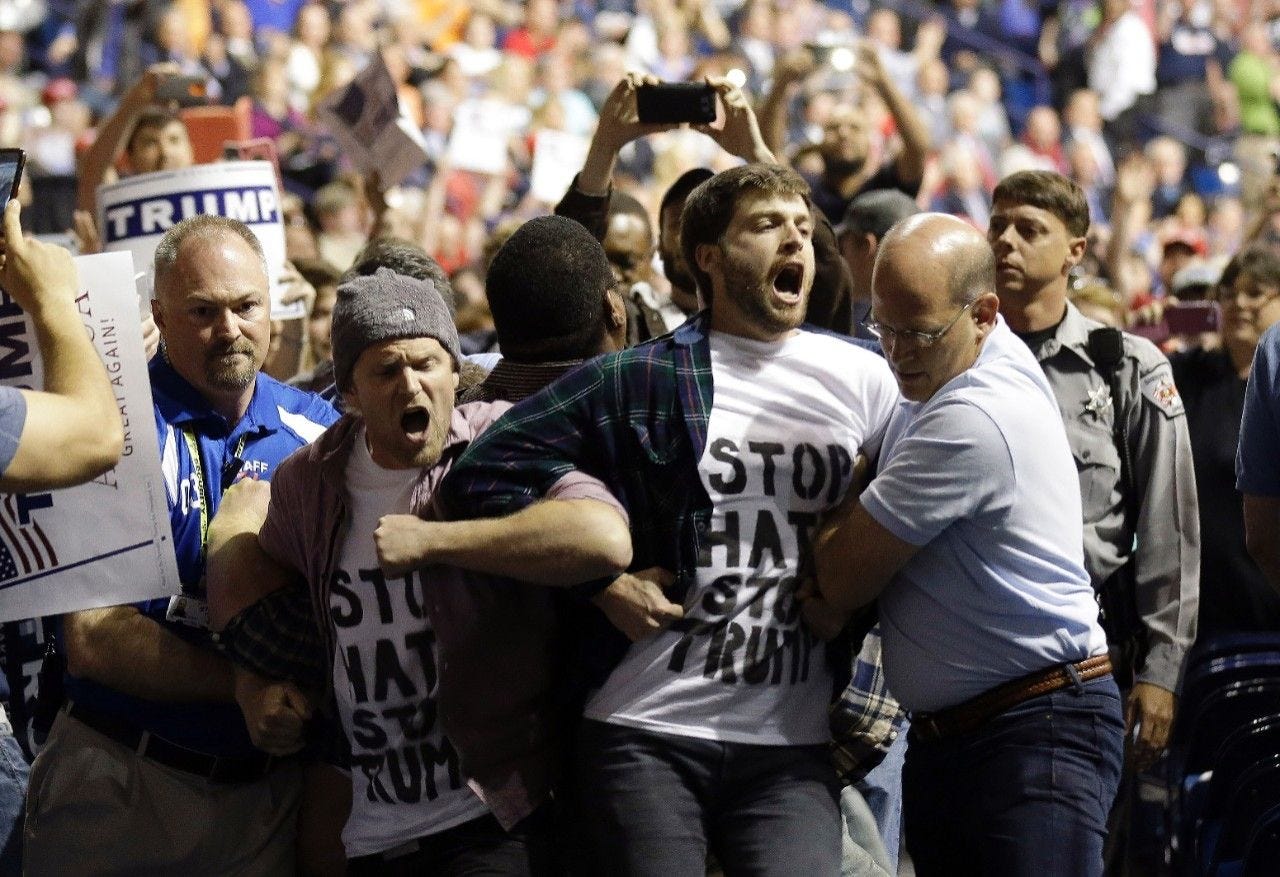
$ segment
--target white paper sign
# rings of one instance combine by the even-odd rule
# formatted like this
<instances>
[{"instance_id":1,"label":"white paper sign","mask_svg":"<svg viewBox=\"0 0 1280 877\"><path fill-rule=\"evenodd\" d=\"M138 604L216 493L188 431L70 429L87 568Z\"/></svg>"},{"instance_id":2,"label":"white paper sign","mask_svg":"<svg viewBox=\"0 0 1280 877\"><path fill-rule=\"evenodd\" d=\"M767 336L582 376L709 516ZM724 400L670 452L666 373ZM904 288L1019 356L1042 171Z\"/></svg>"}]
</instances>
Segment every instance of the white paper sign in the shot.
<instances>
[{"instance_id":1,"label":"white paper sign","mask_svg":"<svg viewBox=\"0 0 1280 877\"><path fill-rule=\"evenodd\" d=\"M58 491L0 495L0 622L145 600L177 593L180 587L157 444L152 397L133 285L133 262L129 253L111 253L76 258L82 292L77 302L81 318L106 366L125 427L124 451L119 465L92 482ZM43 369L28 318L7 295L0 293L0 383L34 389L43 386Z\"/></svg>"},{"instance_id":2,"label":"white paper sign","mask_svg":"<svg viewBox=\"0 0 1280 877\"><path fill-rule=\"evenodd\" d=\"M378 172L382 187L396 186L430 159L423 135L401 111L396 87L384 62L378 56L345 88L317 106L317 115L335 136L355 168L363 173Z\"/></svg>"},{"instance_id":3,"label":"white paper sign","mask_svg":"<svg viewBox=\"0 0 1280 877\"><path fill-rule=\"evenodd\" d=\"M139 276L137 289L142 301L149 306L153 284L151 267L156 247L166 231L184 219L197 215L219 215L241 220L255 233L264 250L271 287L273 319L291 319L305 317L305 303L299 302L286 306L281 303L279 277L285 261L285 241L275 169L269 161L228 161L133 176L99 188L97 199L99 210L98 221L106 252L130 251Z\"/></svg>"},{"instance_id":4,"label":"white paper sign","mask_svg":"<svg viewBox=\"0 0 1280 877\"><path fill-rule=\"evenodd\" d=\"M527 108L517 107L495 99L465 100L456 108L447 151L448 159L453 168L489 175L505 174L508 164L508 145L512 137L527 126L531 115Z\"/></svg>"},{"instance_id":5,"label":"white paper sign","mask_svg":"<svg viewBox=\"0 0 1280 877\"><path fill-rule=\"evenodd\" d=\"M584 138L573 134L550 130L540 130L536 134L530 185L534 197L546 204L555 205L562 199L585 162L590 143Z\"/></svg>"}]
</instances>

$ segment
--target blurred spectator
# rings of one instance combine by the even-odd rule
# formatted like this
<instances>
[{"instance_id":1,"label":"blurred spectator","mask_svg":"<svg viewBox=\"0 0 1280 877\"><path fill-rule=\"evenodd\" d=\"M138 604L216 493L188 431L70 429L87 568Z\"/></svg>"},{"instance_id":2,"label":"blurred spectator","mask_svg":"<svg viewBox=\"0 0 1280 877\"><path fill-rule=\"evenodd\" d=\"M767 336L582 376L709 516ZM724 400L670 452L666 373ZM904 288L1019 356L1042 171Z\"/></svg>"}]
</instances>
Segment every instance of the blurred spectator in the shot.
<instances>
[{"instance_id":1,"label":"blurred spectator","mask_svg":"<svg viewBox=\"0 0 1280 877\"><path fill-rule=\"evenodd\" d=\"M1069 301L1086 317L1111 328L1122 329L1127 328L1127 310L1120 296L1103 282L1095 279L1089 279L1074 287L1069 294Z\"/></svg>"},{"instance_id":2,"label":"blurred spectator","mask_svg":"<svg viewBox=\"0 0 1280 877\"><path fill-rule=\"evenodd\" d=\"M1275 150L1280 134L1280 114L1276 103L1280 96L1280 57L1275 50L1265 24L1256 21L1246 24L1241 34L1241 49L1229 66L1229 76L1238 96L1242 133L1236 144L1235 155L1241 171L1241 194L1247 207L1256 208L1261 205L1266 184L1275 170Z\"/></svg>"},{"instance_id":3,"label":"blurred spectator","mask_svg":"<svg viewBox=\"0 0 1280 877\"><path fill-rule=\"evenodd\" d=\"M351 265L356 255L367 241L367 220L364 203L352 186L346 182L338 181L326 185L316 192L313 203L313 209L319 229L317 244L320 257L342 270Z\"/></svg>"},{"instance_id":4,"label":"blurred spectator","mask_svg":"<svg viewBox=\"0 0 1280 877\"><path fill-rule=\"evenodd\" d=\"M339 6L332 36L330 51L344 58L351 66L355 73L359 73L373 58L379 47L375 19L378 13L377 4L368 0L352 0Z\"/></svg>"},{"instance_id":5,"label":"blurred spectator","mask_svg":"<svg viewBox=\"0 0 1280 877\"><path fill-rule=\"evenodd\" d=\"M287 62L277 57L264 60L255 72L252 82L252 103L250 119L250 134L252 138L269 138L275 141L281 162L287 165L292 156L304 150L306 144L305 133L309 123L305 116L291 105L287 73Z\"/></svg>"},{"instance_id":6,"label":"blurred spectator","mask_svg":"<svg viewBox=\"0 0 1280 877\"><path fill-rule=\"evenodd\" d=\"M1066 104L1063 117L1066 127L1065 141L1070 145L1080 144L1091 153L1097 172L1098 186L1109 190L1115 179L1115 166L1111 151L1103 136L1103 123L1098 95L1089 89L1081 88L1071 93Z\"/></svg>"},{"instance_id":7,"label":"blurred spectator","mask_svg":"<svg viewBox=\"0 0 1280 877\"><path fill-rule=\"evenodd\" d=\"M1213 523L1201 528L1201 602L1199 620L1200 640L1231 631L1280 629L1280 594L1273 590L1246 548L1243 500L1235 485L1235 462L1248 375L1262 334L1280 319L1280 258L1270 248L1254 247L1237 254L1228 264L1214 292L1221 309L1221 348L1191 350L1171 357L1175 380L1186 409L1198 490L1201 521Z\"/></svg>"},{"instance_id":8,"label":"blurred spectator","mask_svg":"<svg viewBox=\"0 0 1280 877\"><path fill-rule=\"evenodd\" d=\"M1161 255L1158 271L1162 289L1167 292L1171 289L1174 275L1197 259L1203 259L1208 253L1207 242L1202 232L1186 228L1173 228L1164 235L1161 241Z\"/></svg>"},{"instance_id":9,"label":"blurred spectator","mask_svg":"<svg viewBox=\"0 0 1280 877\"><path fill-rule=\"evenodd\" d=\"M319 255L315 232L307 215L305 204L297 194L284 193L282 197L281 213L284 226L286 257L291 261L318 259Z\"/></svg>"},{"instance_id":10,"label":"blurred spectator","mask_svg":"<svg viewBox=\"0 0 1280 877\"><path fill-rule=\"evenodd\" d=\"M1156 60L1151 31L1132 5L1131 0L1103 0L1103 17L1090 39L1088 57L1088 87L1099 95L1099 108L1113 146L1130 141L1134 136L1134 109L1139 97L1151 94L1156 88L1155 74Z\"/></svg>"},{"instance_id":11,"label":"blurred spectator","mask_svg":"<svg viewBox=\"0 0 1280 877\"><path fill-rule=\"evenodd\" d=\"M747 88L754 93L763 93L765 83L771 78L776 55L774 39L776 22L773 4L768 0L748 0L737 13L737 31L732 47L747 60Z\"/></svg>"},{"instance_id":12,"label":"blurred spectator","mask_svg":"<svg viewBox=\"0 0 1280 877\"><path fill-rule=\"evenodd\" d=\"M954 83L958 88L981 62L978 52L971 48L972 44L961 31L968 30L990 39L998 39L999 21L982 0L950 0L943 10L947 26L946 37L940 49L941 58L947 63L952 72Z\"/></svg>"},{"instance_id":13,"label":"blurred spectator","mask_svg":"<svg viewBox=\"0 0 1280 877\"><path fill-rule=\"evenodd\" d=\"M303 370L287 382L292 386L318 393L328 388L333 382L330 329L332 313L342 272L326 261L319 259L297 259L294 264L298 272L315 289L315 296L306 319L306 345L303 361Z\"/></svg>"},{"instance_id":14,"label":"blurred spectator","mask_svg":"<svg viewBox=\"0 0 1280 877\"><path fill-rule=\"evenodd\" d=\"M470 78L482 77L489 73L500 63L501 53L496 44L497 30L492 18L483 14L473 14L468 17L462 39L454 43L448 50L448 55L456 61L462 74Z\"/></svg>"},{"instance_id":15,"label":"blurred spectator","mask_svg":"<svg viewBox=\"0 0 1280 877\"><path fill-rule=\"evenodd\" d=\"M1061 126L1056 111L1047 106L1038 106L1029 111L1021 142L1030 153L1033 169L1053 171L1057 173L1066 173L1067 165L1062 147Z\"/></svg>"},{"instance_id":16,"label":"blurred spectator","mask_svg":"<svg viewBox=\"0 0 1280 877\"><path fill-rule=\"evenodd\" d=\"M1157 5L1159 17L1157 24L1158 40L1155 110L1161 125L1173 136L1185 137L1194 133L1211 134L1214 130L1213 95L1221 89L1230 57L1229 48L1219 40L1212 25L1213 3L1206 0L1167 0Z\"/></svg>"},{"instance_id":17,"label":"blurred spectator","mask_svg":"<svg viewBox=\"0 0 1280 877\"><path fill-rule=\"evenodd\" d=\"M946 64L938 58L920 66L916 81L916 104L930 135L932 143L939 145L946 143L951 135L950 111L948 105L949 76Z\"/></svg>"},{"instance_id":18,"label":"blurred spectator","mask_svg":"<svg viewBox=\"0 0 1280 877\"><path fill-rule=\"evenodd\" d=\"M290 86L290 99L294 108L301 111L308 110L321 84L324 53L330 37L330 23L327 11L321 3L309 2L299 10L294 28L294 38L287 55L287 74Z\"/></svg>"},{"instance_id":19,"label":"blurred spectator","mask_svg":"<svg viewBox=\"0 0 1280 877\"><path fill-rule=\"evenodd\" d=\"M558 18L558 8L556 0L527 0L524 11L524 16L521 25L509 31L502 44L503 51L514 54L533 60L549 52L555 47Z\"/></svg>"},{"instance_id":20,"label":"blurred spectator","mask_svg":"<svg viewBox=\"0 0 1280 877\"><path fill-rule=\"evenodd\" d=\"M1012 140L1008 116L1001 98L1001 85L999 77L990 67L979 66L970 73L967 89L978 103L977 132L986 144L989 153L993 156L998 155Z\"/></svg>"},{"instance_id":21,"label":"blurred spectator","mask_svg":"<svg viewBox=\"0 0 1280 877\"><path fill-rule=\"evenodd\" d=\"M156 106L157 91L163 82L178 74L171 65L155 65L126 93L115 113L99 126L97 136L92 145L81 157L79 163L77 204L79 209L93 215L96 209L96 191L99 185L114 180L113 168L122 154L127 157L128 169L133 173L147 173L159 170L192 166L194 160L190 140L185 126L175 114Z\"/></svg>"},{"instance_id":22,"label":"blurred spectator","mask_svg":"<svg viewBox=\"0 0 1280 877\"><path fill-rule=\"evenodd\" d=\"M1187 165L1186 149L1181 143L1169 136L1160 136L1149 141L1145 148L1145 153L1151 164L1155 174L1155 188L1152 194L1152 218L1157 220L1173 214L1179 202L1188 189L1185 181Z\"/></svg>"},{"instance_id":23,"label":"blurred spectator","mask_svg":"<svg viewBox=\"0 0 1280 877\"><path fill-rule=\"evenodd\" d=\"M1227 257L1238 251L1243 246L1244 218L1244 209L1240 198L1223 195L1213 200L1206 223L1210 255L1215 256Z\"/></svg>"},{"instance_id":24,"label":"blurred spectator","mask_svg":"<svg viewBox=\"0 0 1280 877\"><path fill-rule=\"evenodd\" d=\"M595 127L597 118L596 112L590 100L584 93L573 86L572 59L561 52L551 52L542 57L538 65L538 85L529 96L529 107L536 109L552 99L559 102L563 115L563 125L561 129L582 137L589 137Z\"/></svg>"},{"instance_id":25,"label":"blurred spectator","mask_svg":"<svg viewBox=\"0 0 1280 877\"><path fill-rule=\"evenodd\" d=\"M1086 50L1095 25L1093 21L1096 11L1095 0L1062 0L1053 5L1053 14L1045 20L1038 47L1038 56L1051 77L1056 103L1061 103L1070 95L1087 85Z\"/></svg>"},{"instance_id":26,"label":"blurred spectator","mask_svg":"<svg viewBox=\"0 0 1280 877\"><path fill-rule=\"evenodd\" d=\"M839 221L850 201L862 192L894 187L914 196L919 189L930 144L928 132L916 110L896 86L874 47L865 42L857 45L855 69L860 88L858 101L838 104L825 121L820 149L821 171L807 175L814 202L833 223ZM767 144L776 151L785 145L787 96L792 86L815 70L812 56L780 66L762 109L760 124ZM901 139L901 146L890 159L882 162L873 150L872 127L873 98L882 102Z\"/></svg>"},{"instance_id":27,"label":"blurred spectator","mask_svg":"<svg viewBox=\"0 0 1280 877\"><path fill-rule=\"evenodd\" d=\"M90 110L78 97L78 89L71 79L57 79L49 82L42 91L42 100L48 112L48 124L32 125L26 130L24 147L27 152L27 173L36 176L74 176L76 169L76 148L90 132Z\"/></svg>"},{"instance_id":28,"label":"blurred spectator","mask_svg":"<svg viewBox=\"0 0 1280 877\"><path fill-rule=\"evenodd\" d=\"M979 162L970 145L951 144L942 151L941 166L943 178L943 189L932 199L931 210L955 215L969 222L979 229L985 231L990 217L991 204L990 187L986 182Z\"/></svg>"}]
</instances>

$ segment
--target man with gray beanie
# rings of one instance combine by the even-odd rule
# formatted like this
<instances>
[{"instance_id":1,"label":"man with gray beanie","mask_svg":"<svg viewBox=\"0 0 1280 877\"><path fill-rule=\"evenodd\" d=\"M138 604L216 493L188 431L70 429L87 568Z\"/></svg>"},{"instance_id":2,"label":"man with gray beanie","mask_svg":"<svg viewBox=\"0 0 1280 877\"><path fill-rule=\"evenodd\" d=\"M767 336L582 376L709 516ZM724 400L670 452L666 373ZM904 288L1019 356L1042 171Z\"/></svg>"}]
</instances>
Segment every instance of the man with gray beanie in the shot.
<instances>
[{"instance_id":1,"label":"man with gray beanie","mask_svg":"<svg viewBox=\"0 0 1280 877\"><path fill-rule=\"evenodd\" d=\"M449 707L441 698L439 641L458 632L439 630L440 601L458 592L456 560L484 573L544 583L574 583L620 572L631 560L628 532L622 511L598 482L566 477L553 498L507 520L499 551L493 521L439 523L443 543L431 555L432 566L387 564L380 557L379 523L387 514L432 517L431 496L461 450L510 405L486 401L455 408L459 356L456 330L436 284L382 270L339 287L332 328L335 376L348 413L310 448L284 461L270 487L248 484L231 492L211 530L210 588L215 627L235 612L221 633L225 649L245 669L284 678L267 697L243 705L251 735L267 751L283 753L300 749L308 707L317 703L342 744L309 773L299 828L299 863L306 872L364 874L548 873L547 816L516 773L488 766L478 776L452 743ZM607 548L587 552L576 537L584 528L614 534ZM245 607L245 580L264 596ZM548 521L559 521L561 535L548 537Z\"/></svg>"}]
</instances>

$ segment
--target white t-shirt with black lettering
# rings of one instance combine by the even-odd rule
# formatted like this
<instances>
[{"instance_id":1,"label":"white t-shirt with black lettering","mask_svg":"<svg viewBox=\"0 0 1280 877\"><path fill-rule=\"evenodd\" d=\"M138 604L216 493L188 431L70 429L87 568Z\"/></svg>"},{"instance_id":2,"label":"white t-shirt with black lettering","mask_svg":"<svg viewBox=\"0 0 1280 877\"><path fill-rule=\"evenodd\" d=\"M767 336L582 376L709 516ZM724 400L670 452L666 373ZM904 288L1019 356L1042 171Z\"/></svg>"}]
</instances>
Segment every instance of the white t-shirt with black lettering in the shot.
<instances>
[{"instance_id":1,"label":"white t-shirt with black lettering","mask_svg":"<svg viewBox=\"0 0 1280 877\"><path fill-rule=\"evenodd\" d=\"M372 460L363 433L355 443L345 474L351 517L331 591L330 610L337 632L334 675L336 702L352 751L352 808L342 836L348 858L386 851L418 837L439 832L486 814L487 808L469 787L455 749L443 734L437 718L437 681L435 637L425 612L424 589L431 586L416 571L406 576L386 577L378 567L373 534L382 515L409 512L411 494L420 471L383 469Z\"/></svg>"},{"instance_id":2,"label":"white t-shirt with black lettering","mask_svg":"<svg viewBox=\"0 0 1280 877\"><path fill-rule=\"evenodd\" d=\"M885 360L840 338L802 331L778 343L765 343L713 331L709 337L714 391L706 445L698 470L713 505L712 524L700 540L697 581L684 602L685 617L660 633L634 645L586 707L587 718L663 733L724 741L771 745L808 745L828 741L827 711L833 684L823 645L804 627L794 595L802 556L808 565L808 545L818 518L844 498L858 454L874 457L899 395Z\"/></svg>"}]
</instances>

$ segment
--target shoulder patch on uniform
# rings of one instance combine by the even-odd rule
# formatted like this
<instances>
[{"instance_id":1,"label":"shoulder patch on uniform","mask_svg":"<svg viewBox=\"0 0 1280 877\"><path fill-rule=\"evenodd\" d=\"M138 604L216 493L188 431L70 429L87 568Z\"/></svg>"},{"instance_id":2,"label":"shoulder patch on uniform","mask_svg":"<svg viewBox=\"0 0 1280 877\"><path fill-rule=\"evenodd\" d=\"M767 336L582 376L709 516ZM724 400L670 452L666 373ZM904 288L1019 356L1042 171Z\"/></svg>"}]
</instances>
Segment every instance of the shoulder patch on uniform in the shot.
<instances>
[{"instance_id":1,"label":"shoulder patch on uniform","mask_svg":"<svg viewBox=\"0 0 1280 877\"><path fill-rule=\"evenodd\" d=\"M1161 368L1152 372L1141 379L1141 391L1143 396L1164 413L1167 418L1171 418L1182 415L1184 411L1183 403L1169 369Z\"/></svg>"}]
</instances>

